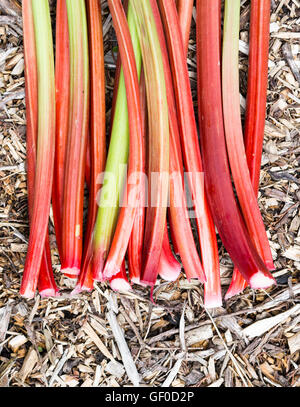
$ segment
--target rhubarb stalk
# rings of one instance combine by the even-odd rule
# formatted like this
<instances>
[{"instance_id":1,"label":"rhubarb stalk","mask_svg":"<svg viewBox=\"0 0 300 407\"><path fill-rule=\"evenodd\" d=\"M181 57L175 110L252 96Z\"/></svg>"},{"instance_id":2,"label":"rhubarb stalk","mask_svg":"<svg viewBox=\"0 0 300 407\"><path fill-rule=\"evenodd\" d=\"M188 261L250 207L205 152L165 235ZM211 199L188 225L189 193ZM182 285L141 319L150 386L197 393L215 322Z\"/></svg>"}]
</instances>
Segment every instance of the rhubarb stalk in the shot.
<instances>
[{"instance_id":1,"label":"rhubarb stalk","mask_svg":"<svg viewBox=\"0 0 300 407\"><path fill-rule=\"evenodd\" d=\"M172 240L175 247L176 253L180 255L184 270L188 279L197 278L204 282L205 278L199 256L196 247L189 219L186 200L184 193L184 189L182 153L180 143L180 136L178 124L175 98L172 80L172 76L163 28L158 8L156 1L151 0L151 4L156 24L162 52L167 93L169 117L170 151L170 187L169 198L170 202L169 217Z\"/></svg>"},{"instance_id":2,"label":"rhubarb stalk","mask_svg":"<svg viewBox=\"0 0 300 407\"><path fill-rule=\"evenodd\" d=\"M182 32L184 47L187 56L191 27L193 11L194 0L178 0L177 3L177 7L179 20Z\"/></svg>"},{"instance_id":3,"label":"rhubarb stalk","mask_svg":"<svg viewBox=\"0 0 300 407\"><path fill-rule=\"evenodd\" d=\"M27 298L33 298L37 287L42 260L45 252L45 245L48 227L53 177L53 173L55 146L55 94L54 61L51 24L48 0L31 0L36 51L37 70L38 106L38 115L35 170L34 185L30 187L30 193L33 204L30 213L30 234L27 254L20 291L21 295ZM35 131L34 118L29 118L29 132L33 142L35 138ZM31 10L29 1L24 1L23 5L25 13ZM27 69L32 62L27 60ZM33 99L29 93L27 100ZM34 171L34 164L31 169Z\"/></svg>"},{"instance_id":4,"label":"rhubarb stalk","mask_svg":"<svg viewBox=\"0 0 300 407\"><path fill-rule=\"evenodd\" d=\"M113 290L119 292L119 291L124 292L131 290L131 286L128 280L126 272L125 259L122 263L120 271L117 274L110 278L110 285Z\"/></svg>"},{"instance_id":5,"label":"rhubarb stalk","mask_svg":"<svg viewBox=\"0 0 300 407\"><path fill-rule=\"evenodd\" d=\"M140 204L137 210L127 250L128 260L129 275L131 283L140 284L140 278L142 270L143 245L144 241L146 206L146 179L144 178L140 181L145 184L141 186L141 191ZM140 77L140 82L139 86L142 122L142 143L141 147L142 155L142 171L146 176L147 160L147 112L146 89L144 70L142 69Z\"/></svg>"},{"instance_id":6,"label":"rhubarb stalk","mask_svg":"<svg viewBox=\"0 0 300 407\"><path fill-rule=\"evenodd\" d=\"M144 174L142 173L143 167L143 152L142 143L143 133L141 109L138 77L135 60L135 57L125 13L120 0L113 1L107 0L112 17L119 45L119 49L124 76L127 100L129 125L129 159L127 181L127 185L125 193L126 200L125 204L121 207L115 232L109 253L106 262L103 274L105 278L109 278L116 274L120 271L127 249L133 225L141 197L145 195L142 192ZM133 183L133 177L135 178Z\"/></svg>"},{"instance_id":7,"label":"rhubarb stalk","mask_svg":"<svg viewBox=\"0 0 300 407\"><path fill-rule=\"evenodd\" d=\"M106 129L105 125L106 121L105 113L105 86L104 53L101 6L98 0L87 0L87 8L90 44L91 88L90 128L89 149L90 166L89 189L89 200L87 226L86 226L84 250L80 275L76 287L76 291L81 289L90 290L93 288L92 264L93 246L93 232L98 208L97 203L97 196L99 187L98 178L105 168L106 150Z\"/></svg>"},{"instance_id":8,"label":"rhubarb stalk","mask_svg":"<svg viewBox=\"0 0 300 407\"><path fill-rule=\"evenodd\" d=\"M31 217L31 212L33 207L34 191L34 184L36 161L36 152L38 117L38 87L36 51L34 28L31 0L25 0L22 6L23 26L24 46L25 68L26 111L27 127L26 125L27 167L27 183L29 220ZM54 278L52 268L50 245L49 245L48 233L46 233L45 247L42 259L38 283L38 289L41 297L56 296L58 291Z\"/></svg>"},{"instance_id":9,"label":"rhubarb stalk","mask_svg":"<svg viewBox=\"0 0 300 407\"><path fill-rule=\"evenodd\" d=\"M249 63L248 74L248 87L246 108L245 131L245 144L247 160L250 176L255 194L258 193L262 152L262 148L264 136L268 75L269 38L270 26L270 14L271 0L252 0L251 5L250 28ZM248 284L235 267L233 274L232 281L224 299L227 299L242 292ZM274 269L274 264L270 261L269 266L271 270Z\"/></svg>"},{"instance_id":10,"label":"rhubarb stalk","mask_svg":"<svg viewBox=\"0 0 300 407\"><path fill-rule=\"evenodd\" d=\"M181 270L181 266L175 257L171 249L168 233L167 224L166 224L165 228L163 241L161 255L159 264L158 269L158 273L160 277L167 281L176 281L180 274Z\"/></svg>"},{"instance_id":11,"label":"rhubarb stalk","mask_svg":"<svg viewBox=\"0 0 300 407\"><path fill-rule=\"evenodd\" d=\"M62 250L62 227L63 211L64 177L68 131L69 111L70 77L69 37L68 26L68 21L66 0L58 0L56 7L56 44L55 67L56 99L56 134L55 151L54 174L54 178L52 196L52 205L56 239L59 254L61 261L63 257Z\"/></svg>"},{"instance_id":12,"label":"rhubarb stalk","mask_svg":"<svg viewBox=\"0 0 300 407\"><path fill-rule=\"evenodd\" d=\"M269 34L270 28L270 0L251 0L250 32L249 60L248 81L248 86L246 110L245 125L245 141L248 164L253 187L256 194L258 193L262 152L264 134L266 107L268 79Z\"/></svg>"},{"instance_id":13,"label":"rhubarb stalk","mask_svg":"<svg viewBox=\"0 0 300 407\"><path fill-rule=\"evenodd\" d=\"M79 0L75 2L67 0L67 5L70 47L70 105L68 138L66 156L64 188L64 197L62 233L63 249L63 255L61 271L67 275L75 276L79 275L81 264L82 255L83 221L83 206L85 171L85 165L87 149L88 127L89 89L89 61L87 24L85 4L84 0Z\"/></svg>"},{"instance_id":14,"label":"rhubarb stalk","mask_svg":"<svg viewBox=\"0 0 300 407\"><path fill-rule=\"evenodd\" d=\"M206 182L207 194L217 228L223 243L234 263L252 288L266 288L274 284L275 280L266 267L251 241L235 199L231 180L227 155L223 122L222 94L221 87L220 34L220 27L221 0L197 0L197 55L198 77L198 102L201 142Z\"/></svg>"},{"instance_id":15,"label":"rhubarb stalk","mask_svg":"<svg viewBox=\"0 0 300 407\"><path fill-rule=\"evenodd\" d=\"M93 260L93 276L96 281L103 281L103 270L105 263L111 244L113 238L118 216L120 195L126 178L126 168L128 159L129 141L129 131L128 112L124 76L123 69L121 69L118 93L114 111L113 122L111 137L106 164L104 178L102 181L103 185L100 192L99 206L94 231L93 251L94 255ZM137 72L139 77L141 69L141 57L139 41L132 9L129 3L128 12L128 24L134 51Z\"/></svg>"},{"instance_id":16,"label":"rhubarb stalk","mask_svg":"<svg viewBox=\"0 0 300 407\"><path fill-rule=\"evenodd\" d=\"M214 224L208 204L204 186L202 162L201 157L191 91L181 31L177 11L173 0L158 1L165 30L169 52L172 71L180 131L181 141L185 166L191 194L194 204L202 257L202 264L207 281L205 285L205 294L204 301L206 307L216 307L222 305L219 262L218 255L218 250Z\"/></svg>"},{"instance_id":17,"label":"rhubarb stalk","mask_svg":"<svg viewBox=\"0 0 300 407\"><path fill-rule=\"evenodd\" d=\"M224 126L228 155L233 179L241 209L249 234L258 252L261 256L268 268L273 266L272 256L264 225L251 181L249 173L244 145L240 108L239 77L238 61L239 45L239 32L240 0L225 0L225 7L224 25L223 42L223 52L222 71Z\"/></svg>"},{"instance_id":18,"label":"rhubarb stalk","mask_svg":"<svg viewBox=\"0 0 300 407\"><path fill-rule=\"evenodd\" d=\"M148 152L148 174L149 178L148 187L149 204L146 211L146 218L144 242L143 255L143 266L141 278L141 282L152 286L153 287L157 279L158 269L162 248L165 228L168 194L169 154L169 127L167 99L162 54L155 21L149 0L133 0L132 3L138 28L141 45L146 84L149 129Z\"/></svg>"}]
</instances>

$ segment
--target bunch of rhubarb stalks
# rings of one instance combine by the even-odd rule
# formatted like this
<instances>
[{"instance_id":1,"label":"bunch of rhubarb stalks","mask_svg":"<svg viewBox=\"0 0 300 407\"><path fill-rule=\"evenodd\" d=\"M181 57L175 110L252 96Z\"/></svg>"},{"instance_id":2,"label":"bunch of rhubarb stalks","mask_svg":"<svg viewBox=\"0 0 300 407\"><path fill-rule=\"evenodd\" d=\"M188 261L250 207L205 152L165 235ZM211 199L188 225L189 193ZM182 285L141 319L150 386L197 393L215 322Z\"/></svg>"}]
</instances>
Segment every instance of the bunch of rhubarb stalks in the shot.
<instances>
[{"instance_id":1,"label":"bunch of rhubarb stalks","mask_svg":"<svg viewBox=\"0 0 300 407\"><path fill-rule=\"evenodd\" d=\"M264 129L267 87L270 11L270 0L251 0L251 9L247 103L244 127L241 120L239 82L239 46L240 0L225 0L224 14L219 0L156 0L107 0L117 40L118 48L112 105L107 110L105 94L105 72L101 0L56 0L56 32L54 45L48 0L23 0L27 127L27 163L30 234L20 293L24 297L33 298L37 290L43 297L59 295L52 268L48 229L51 209L62 273L77 282L72 294L93 290L94 282L108 281L112 289L118 291L130 290L133 283L153 287L159 280L176 281L183 272L188 280L197 279L204 285L204 305L208 308L222 306L217 232L234 265L232 281L224 299L240 294L247 285L254 289L265 289L277 283L271 273L274 268L269 242L257 201ZM194 109L187 63L187 57L193 12L196 22L198 113Z\"/></svg>"}]
</instances>

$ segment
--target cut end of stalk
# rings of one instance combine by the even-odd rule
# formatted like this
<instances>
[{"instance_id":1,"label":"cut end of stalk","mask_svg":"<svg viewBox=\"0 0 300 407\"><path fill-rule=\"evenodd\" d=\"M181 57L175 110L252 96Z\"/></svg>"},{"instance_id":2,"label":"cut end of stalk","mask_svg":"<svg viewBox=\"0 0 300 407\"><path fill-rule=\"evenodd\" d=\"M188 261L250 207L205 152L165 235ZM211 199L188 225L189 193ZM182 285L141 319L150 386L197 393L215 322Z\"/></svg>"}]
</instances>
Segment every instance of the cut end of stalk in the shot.
<instances>
[{"instance_id":1,"label":"cut end of stalk","mask_svg":"<svg viewBox=\"0 0 300 407\"><path fill-rule=\"evenodd\" d=\"M181 272L181 266L180 264L176 262L177 264L174 265L164 264L161 266L160 265L159 276L164 280L172 282L177 280Z\"/></svg>"},{"instance_id":2,"label":"cut end of stalk","mask_svg":"<svg viewBox=\"0 0 300 407\"><path fill-rule=\"evenodd\" d=\"M221 296L217 295L210 295L209 298L204 295L204 304L205 308L210 309L215 308L222 307L222 300Z\"/></svg>"},{"instance_id":3,"label":"cut end of stalk","mask_svg":"<svg viewBox=\"0 0 300 407\"><path fill-rule=\"evenodd\" d=\"M244 291L244 290L248 285L247 281L245 280L237 270L235 267L233 274L232 280L227 292L225 296L225 300L227 300L234 296L235 296L239 294Z\"/></svg>"},{"instance_id":4,"label":"cut end of stalk","mask_svg":"<svg viewBox=\"0 0 300 407\"><path fill-rule=\"evenodd\" d=\"M23 298L29 299L33 299L35 295L35 290L33 290L33 289L28 283L24 290L21 285L20 294Z\"/></svg>"},{"instance_id":5,"label":"cut end of stalk","mask_svg":"<svg viewBox=\"0 0 300 407\"><path fill-rule=\"evenodd\" d=\"M48 288L50 289L45 289L41 291L39 291L40 296L43 298L55 297L59 297L60 295L59 291L52 288Z\"/></svg>"},{"instance_id":6,"label":"cut end of stalk","mask_svg":"<svg viewBox=\"0 0 300 407\"><path fill-rule=\"evenodd\" d=\"M276 281L273 277L267 276L264 272L259 270L258 272L253 275L250 279L249 283L251 288L256 289L265 289L271 287L272 285L276 285Z\"/></svg>"},{"instance_id":7,"label":"cut end of stalk","mask_svg":"<svg viewBox=\"0 0 300 407\"><path fill-rule=\"evenodd\" d=\"M120 268L116 266L114 262L107 261L105 265L104 272L103 270L103 275L104 279L110 279L114 276L116 276L119 272L120 274Z\"/></svg>"},{"instance_id":8,"label":"cut end of stalk","mask_svg":"<svg viewBox=\"0 0 300 407\"><path fill-rule=\"evenodd\" d=\"M80 270L79 268L75 266L76 267L62 267L61 269L61 273L63 273L66 277L71 278L75 278L80 275Z\"/></svg>"},{"instance_id":9,"label":"cut end of stalk","mask_svg":"<svg viewBox=\"0 0 300 407\"><path fill-rule=\"evenodd\" d=\"M113 291L120 291L124 292L129 291L131 290L131 286L130 283L123 278L116 278L112 280L111 279L110 285Z\"/></svg>"}]
</instances>

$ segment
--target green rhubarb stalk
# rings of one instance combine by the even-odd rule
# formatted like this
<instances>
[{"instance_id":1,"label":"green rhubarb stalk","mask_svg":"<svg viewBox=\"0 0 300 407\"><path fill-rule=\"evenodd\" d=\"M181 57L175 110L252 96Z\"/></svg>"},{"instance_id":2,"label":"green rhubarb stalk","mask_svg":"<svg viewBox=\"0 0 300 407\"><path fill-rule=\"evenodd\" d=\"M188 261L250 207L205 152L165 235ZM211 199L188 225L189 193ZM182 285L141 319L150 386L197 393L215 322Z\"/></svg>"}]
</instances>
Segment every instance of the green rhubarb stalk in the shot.
<instances>
[{"instance_id":1,"label":"green rhubarb stalk","mask_svg":"<svg viewBox=\"0 0 300 407\"><path fill-rule=\"evenodd\" d=\"M149 124L149 144L148 153L149 159L148 164L149 188L148 190L149 202L146 214L146 219L143 254L143 266L141 278L141 282L153 286L156 282L163 242L165 227L169 184L168 180L169 168L169 130L168 107L165 81L163 59L157 29L152 10L149 0L133 0L132 3L138 28L141 45L144 71L145 71L147 100Z\"/></svg>"},{"instance_id":2,"label":"green rhubarb stalk","mask_svg":"<svg viewBox=\"0 0 300 407\"><path fill-rule=\"evenodd\" d=\"M20 292L21 295L27 298L33 298L37 287L40 269L44 250L49 218L53 175L55 144L55 89L54 66L54 59L51 22L48 0L32 0L32 6L36 45L36 49L38 80L38 119L37 142L36 167L35 172L33 205L31 214L29 243Z\"/></svg>"},{"instance_id":3,"label":"green rhubarb stalk","mask_svg":"<svg viewBox=\"0 0 300 407\"><path fill-rule=\"evenodd\" d=\"M105 170L104 179L98 181L104 184L100 191L100 196L99 205L94 232L94 248L93 273L95 281L102 281L103 277L103 269L111 244L114 234L119 212L119 205L120 197L126 176L126 168L128 160L129 148L129 124L127 103L126 90L123 69L121 69L118 94L115 106L111 137ZM131 5L129 3L127 19L134 51L138 77L140 77L141 67L141 53L138 35Z\"/></svg>"}]
</instances>

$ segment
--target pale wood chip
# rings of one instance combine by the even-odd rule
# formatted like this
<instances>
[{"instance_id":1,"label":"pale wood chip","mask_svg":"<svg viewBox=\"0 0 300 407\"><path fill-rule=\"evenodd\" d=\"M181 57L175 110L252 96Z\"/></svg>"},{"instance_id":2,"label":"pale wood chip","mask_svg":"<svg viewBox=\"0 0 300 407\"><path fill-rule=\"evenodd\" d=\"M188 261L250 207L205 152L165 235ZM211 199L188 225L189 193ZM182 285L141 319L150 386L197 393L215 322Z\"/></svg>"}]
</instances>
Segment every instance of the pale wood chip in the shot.
<instances>
[{"instance_id":1,"label":"pale wood chip","mask_svg":"<svg viewBox=\"0 0 300 407\"><path fill-rule=\"evenodd\" d=\"M7 305L4 307L0 309L0 354L1 352L3 347L1 344L5 339L9 323L11 315L12 308L12 304L10 300Z\"/></svg>"},{"instance_id":2,"label":"pale wood chip","mask_svg":"<svg viewBox=\"0 0 300 407\"><path fill-rule=\"evenodd\" d=\"M161 387L170 387L170 386L177 375L180 369L182 362L182 358L178 359L180 360L177 360L173 367L170 371L167 377L163 383L162 383Z\"/></svg>"},{"instance_id":3,"label":"pale wood chip","mask_svg":"<svg viewBox=\"0 0 300 407\"><path fill-rule=\"evenodd\" d=\"M98 348L103 354L106 357L111 360L115 360L114 358L111 354L108 349L101 340L94 330L89 324L88 322L85 322L82 328L84 331L90 338L95 344Z\"/></svg>"},{"instance_id":4,"label":"pale wood chip","mask_svg":"<svg viewBox=\"0 0 300 407\"><path fill-rule=\"evenodd\" d=\"M291 355L292 355L300 350L300 330L299 332L292 336L288 338L288 343Z\"/></svg>"},{"instance_id":5,"label":"pale wood chip","mask_svg":"<svg viewBox=\"0 0 300 407\"><path fill-rule=\"evenodd\" d=\"M117 343L123 362L126 372L133 385L137 387L139 386L139 381L140 381L138 372L127 344L124 335L115 315L115 313L110 309L106 315L106 316L113 333L115 339Z\"/></svg>"},{"instance_id":6,"label":"pale wood chip","mask_svg":"<svg viewBox=\"0 0 300 407\"><path fill-rule=\"evenodd\" d=\"M298 304L294 306L294 307L287 311L279 314L273 317L267 318L257 321L243 329L243 334L249 338L253 338L262 335L274 327L284 322L292 315L297 315L300 311L300 304Z\"/></svg>"},{"instance_id":7,"label":"pale wood chip","mask_svg":"<svg viewBox=\"0 0 300 407\"><path fill-rule=\"evenodd\" d=\"M186 346L189 347L202 341L209 339L213 337L213 332L211 324L208 324L195 329L194 329L190 331L185 334L185 338Z\"/></svg>"},{"instance_id":8,"label":"pale wood chip","mask_svg":"<svg viewBox=\"0 0 300 407\"><path fill-rule=\"evenodd\" d=\"M213 383L206 387L219 387L224 383L224 379L222 378L219 379Z\"/></svg>"},{"instance_id":9,"label":"pale wood chip","mask_svg":"<svg viewBox=\"0 0 300 407\"><path fill-rule=\"evenodd\" d=\"M28 341L28 339L23 335L18 335L14 337L8 342L8 345L12 350L14 353L17 352L18 349Z\"/></svg>"},{"instance_id":10,"label":"pale wood chip","mask_svg":"<svg viewBox=\"0 0 300 407\"><path fill-rule=\"evenodd\" d=\"M38 355L34 347L31 347L28 351L25 358L21 369L19 372L18 377L20 378L21 382L24 382L29 374L32 372L38 362Z\"/></svg>"}]
</instances>

